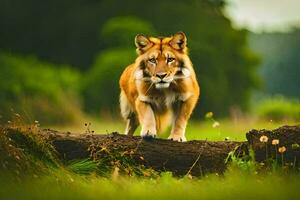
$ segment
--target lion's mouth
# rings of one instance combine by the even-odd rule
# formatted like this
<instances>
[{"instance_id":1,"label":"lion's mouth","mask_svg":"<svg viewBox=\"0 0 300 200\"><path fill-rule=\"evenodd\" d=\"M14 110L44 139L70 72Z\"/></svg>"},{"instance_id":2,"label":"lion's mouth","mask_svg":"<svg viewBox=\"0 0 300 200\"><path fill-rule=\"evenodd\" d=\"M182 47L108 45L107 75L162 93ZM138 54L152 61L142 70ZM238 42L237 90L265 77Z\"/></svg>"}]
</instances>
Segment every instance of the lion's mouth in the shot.
<instances>
[{"instance_id":1,"label":"lion's mouth","mask_svg":"<svg viewBox=\"0 0 300 200\"><path fill-rule=\"evenodd\" d=\"M169 83L163 80L160 81L158 83L162 84L165 83Z\"/></svg>"},{"instance_id":2,"label":"lion's mouth","mask_svg":"<svg viewBox=\"0 0 300 200\"><path fill-rule=\"evenodd\" d=\"M161 81L157 83L156 82L155 87L158 89L168 88L170 84L169 82Z\"/></svg>"}]
</instances>

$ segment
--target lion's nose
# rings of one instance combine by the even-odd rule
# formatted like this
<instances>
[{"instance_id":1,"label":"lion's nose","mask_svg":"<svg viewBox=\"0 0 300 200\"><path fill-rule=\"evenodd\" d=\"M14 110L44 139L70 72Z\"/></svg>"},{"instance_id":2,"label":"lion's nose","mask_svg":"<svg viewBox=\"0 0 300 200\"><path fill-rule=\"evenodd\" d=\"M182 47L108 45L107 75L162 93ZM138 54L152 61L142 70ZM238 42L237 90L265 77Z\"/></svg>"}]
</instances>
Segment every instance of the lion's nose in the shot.
<instances>
[{"instance_id":1,"label":"lion's nose","mask_svg":"<svg viewBox=\"0 0 300 200\"><path fill-rule=\"evenodd\" d=\"M161 73L157 73L156 76L157 77L161 79L165 78L167 75L167 73L163 72Z\"/></svg>"}]
</instances>

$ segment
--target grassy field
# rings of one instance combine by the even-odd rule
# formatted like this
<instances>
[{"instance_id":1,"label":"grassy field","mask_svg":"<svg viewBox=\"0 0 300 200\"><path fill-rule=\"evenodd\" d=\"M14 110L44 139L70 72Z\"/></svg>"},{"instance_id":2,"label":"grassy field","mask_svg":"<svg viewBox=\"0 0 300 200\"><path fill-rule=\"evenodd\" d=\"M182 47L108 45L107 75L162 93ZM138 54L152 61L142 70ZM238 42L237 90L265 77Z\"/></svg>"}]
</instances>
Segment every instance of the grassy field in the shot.
<instances>
[{"instance_id":1,"label":"grassy field","mask_svg":"<svg viewBox=\"0 0 300 200\"><path fill-rule=\"evenodd\" d=\"M47 169L40 172L25 172L19 171L17 176L10 176L4 173L0 172L0 199L43 199L47 200L58 199L137 199L155 199L159 200L166 199L273 199L298 199L300 196L300 174L295 172L282 169L263 171L258 170L260 164L249 163L245 163L248 167L247 169L240 167L234 162L224 175L212 174L199 178L188 176L177 178L166 172L158 176L142 177L134 175L130 176L120 174L116 168L102 176L93 170L93 164L84 163L80 165L72 163L63 166L55 167L40 165ZM245 140L245 133L253 128L259 129L264 128L272 129L284 124L294 125L297 122L272 122L249 120L238 121L220 120L220 127L212 128L213 120L210 119L200 122L195 121L190 123L187 130L187 137L189 140L196 139L223 140L226 136L233 140ZM98 121L90 119L84 122L70 126L60 127L50 127L58 130L82 133L89 129L99 133L108 133L114 131L122 132L125 124L121 121L114 122L110 121ZM91 124L88 128L84 124L91 122ZM168 134L163 134L161 137L165 138ZM32 163L36 162L34 157Z\"/></svg>"},{"instance_id":2,"label":"grassy field","mask_svg":"<svg viewBox=\"0 0 300 200\"><path fill-rule=\"evenodd\" d=\"M48 175L39 176L17 183L10 180L1 181L0 196L1 199L43 199L47 200L60 199L104 199L102 200L115 199L155 199L159 200L166 199L253 199L273 199L298 199L300 195L299 189L300 179L300 175L293 175L272 174L261 176L253 174L245 174L237 170L228 172L223 176L210 175L202 179L174 178L167 172L157 179L130 177L122 177L104 178L92 176L80 176L61 170Z\"/></svg>"},{"instance_id":3,"label":"grassy field","mask_svg":"<svg viewBox=\"0 0 300 200\"><path fill-rule=\"evenodd\" d=\"M190 121L187 127L186 136L188 140L212 140L216 141L223 140L227 138L231 140L240 141L246 140L245 133L252 129L274 129L284 125L294 125L299 124L299 122L293 121L282 121L278 122L270 121L258 120L254 118L247 118L240 120L231 120L227 119L218 121L220 125L218 127L212 128L215 121L214 119L208 119L200 121ZM97 120L92 118L88 118L80 123L67 126L55 126L51 128L62 131L68 131L76 133L85 133L87 130L87 126L84 125L90 123L89 127L90 131L94 131L94 133L101 134L115 132L123 133L125 126L125 122L121 120ZM167 130L166 132L158 136L162 138L167 138L170 131L171 130ZM135 133L135 135L139 135L140 128L138 128Z\"/></svg>"}]
</instances>

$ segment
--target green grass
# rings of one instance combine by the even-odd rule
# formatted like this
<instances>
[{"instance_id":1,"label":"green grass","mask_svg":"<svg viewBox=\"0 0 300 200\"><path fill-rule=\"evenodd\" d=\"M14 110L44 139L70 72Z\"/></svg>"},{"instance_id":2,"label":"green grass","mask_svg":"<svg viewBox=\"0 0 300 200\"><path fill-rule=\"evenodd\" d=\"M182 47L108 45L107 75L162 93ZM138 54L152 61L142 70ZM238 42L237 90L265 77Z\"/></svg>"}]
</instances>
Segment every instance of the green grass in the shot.
<instances>
[{"instance_id":1,"label":"green grass","mask_svg":"<svg viewBox=\"0 0 300 200\"><path fill-rule=\"evenodd\" d=\"M123 177L119 176L112 178L104 178L92 176L81 176L73 174L67 171L60 170L48 175L28 179L21 182L14 182L10 180L1 181L0 194L0 199L43 199L47 200L58 199L103 199L107 200L112 199L147 199L151 200L174 199L270 199L274 200L279 199L298 199L300 195L300 175L293 175L271 174L265 175L245 174L238 170L234 170L227 172L224 176L220 176L212 174L201 179L190 179L187 177L178 179L173 177L167 172L160 177L155 179L131 177Z\"/></svg>"},{"instance_id":2,"label":"green grass","mask_svg":"<svg viewBox=\"0 0 300 200\"><path fill-rule=\"evenodd\" d=\"M300 123L296 121L273 121L259 120L255 118L245 118L241 120L230 120L228 119L219 121L220 126L216 128L211 127L214 123L212 119L210 119L199 121L190 121L187 127L186 136L188 140L206 140L222 141L226 138L229 138L230 140L241 141L246 140L245 133L252 129L274 129L284 125L295 125ZM109 133L117 131L118 132L123 133L125 128L125 122L121 120L108 120L88 118L86 119L88 120L82 121L82 123L65 126L56 126L51 128L63 131L70 131L76 133L83 133L87 131L87 126L86 128L85 123L91 123L90 128L89 126L90 131L94 131L94 133L101 134ZM169 130L164 133L158 136L162 138L167 138L170 131ZM135 135L139 135L140 128L138 128L135 133Z\"/></svg>"}]
</instances>

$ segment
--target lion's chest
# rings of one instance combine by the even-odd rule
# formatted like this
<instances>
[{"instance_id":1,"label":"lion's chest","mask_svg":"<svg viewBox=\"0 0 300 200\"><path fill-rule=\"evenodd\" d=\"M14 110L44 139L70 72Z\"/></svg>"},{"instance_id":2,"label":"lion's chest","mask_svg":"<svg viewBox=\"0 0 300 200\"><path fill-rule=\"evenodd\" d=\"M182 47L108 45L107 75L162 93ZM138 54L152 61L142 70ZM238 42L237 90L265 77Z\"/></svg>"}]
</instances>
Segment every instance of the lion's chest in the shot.
<instances>
[{"instance_id":1,"label":"lion's chest","mask_svg":"<svg viewBox=\"0 0 300 200\"><path fill-rule=\"evenodd\" d=\"M149 103L155 111L160 112L164 112L169 109L171 109L174 104L184 101L191 96L190 93L182 93L184 94L173 92L162 92L158 94L146 95L148 96L142 95L140 95L139 98L142 101Z\"/></svg>"}]
</instances>

